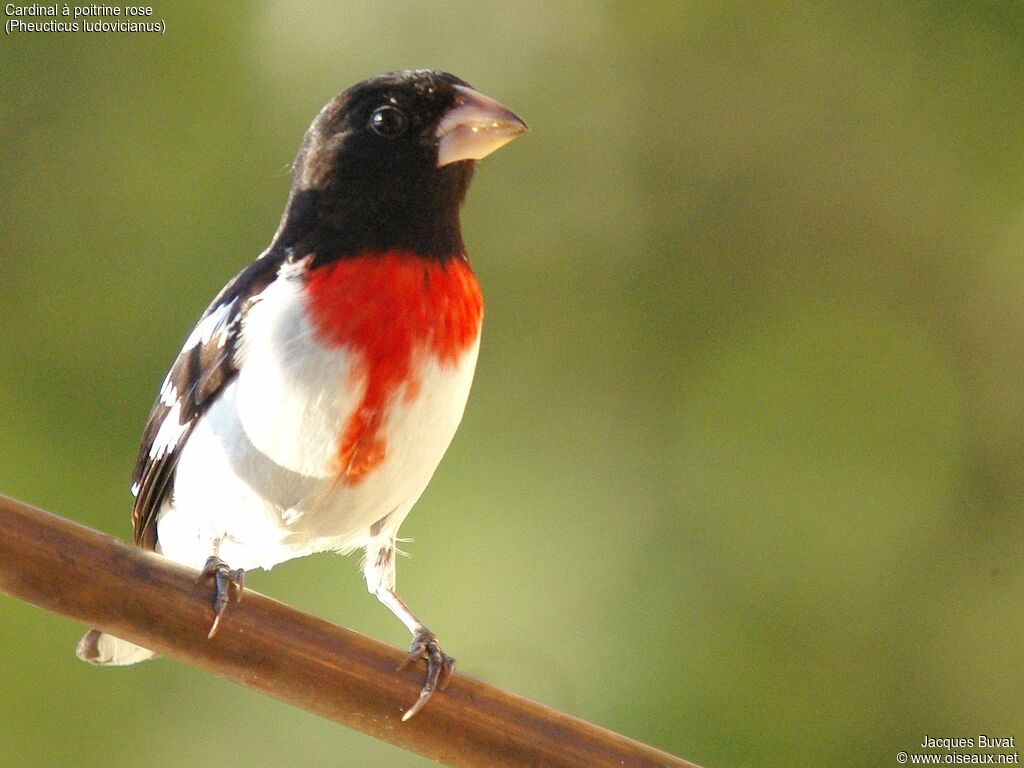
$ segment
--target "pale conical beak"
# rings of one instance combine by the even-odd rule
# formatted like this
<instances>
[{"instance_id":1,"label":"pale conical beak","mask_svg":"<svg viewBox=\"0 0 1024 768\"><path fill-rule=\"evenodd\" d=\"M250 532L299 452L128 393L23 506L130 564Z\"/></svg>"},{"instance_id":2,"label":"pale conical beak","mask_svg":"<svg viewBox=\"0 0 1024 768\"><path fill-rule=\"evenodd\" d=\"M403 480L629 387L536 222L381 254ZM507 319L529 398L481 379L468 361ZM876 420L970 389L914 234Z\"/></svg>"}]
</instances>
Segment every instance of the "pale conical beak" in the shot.
<instances>
[{"instance_id":1,"label":"pale conical beak","mask_svg":"<svg viewBox=\"0 0 1024 768\"><path fill-rule=\"evenodd\" d=\"M468 87L455 85L456 102L441 119L436 132L438 151L437 168L462 160L480 160L527 130L527 126L518 116L496 101Z\"/></svg>"}]
</instances>

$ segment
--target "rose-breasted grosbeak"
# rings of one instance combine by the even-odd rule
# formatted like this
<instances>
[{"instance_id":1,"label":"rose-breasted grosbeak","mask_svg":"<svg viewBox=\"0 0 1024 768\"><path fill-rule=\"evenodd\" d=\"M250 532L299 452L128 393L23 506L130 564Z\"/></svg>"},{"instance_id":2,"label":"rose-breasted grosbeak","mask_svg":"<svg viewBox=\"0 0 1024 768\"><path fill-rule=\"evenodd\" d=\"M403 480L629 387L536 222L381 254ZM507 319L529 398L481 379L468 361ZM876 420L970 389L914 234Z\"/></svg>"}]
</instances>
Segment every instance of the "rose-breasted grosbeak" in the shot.
<instances>
[{"instance_id":1,"label":"rose-breasted grosbeak","mask_svg":"<svg viewBox=\"0 0 1024 768\"><path fill-rule=\"evenodd\" d=\"M516 115L451 74L435 71L404 71L380 75L344 91L321 110L306 134L294 163L292 186L280 224L269 247L222 290L196 325L166 378L148 420L134 476L134 543L201 570L216 583L212 638L231 595L240 596L244 569L263 568L314 552L366 550L363 568L368 589L408 627L414 638L406 663L425 657L428 671L420 698L404 717L411 717L450 675L454 662L394 591L397 530L432 477L460 422L473 378L481 330L482 299L461 239L459 212L476 162L527 129ZM78 656L97 664L124 665L153 657L153 652L93 629L79 643Z\"/></svg>"}]
</instances>

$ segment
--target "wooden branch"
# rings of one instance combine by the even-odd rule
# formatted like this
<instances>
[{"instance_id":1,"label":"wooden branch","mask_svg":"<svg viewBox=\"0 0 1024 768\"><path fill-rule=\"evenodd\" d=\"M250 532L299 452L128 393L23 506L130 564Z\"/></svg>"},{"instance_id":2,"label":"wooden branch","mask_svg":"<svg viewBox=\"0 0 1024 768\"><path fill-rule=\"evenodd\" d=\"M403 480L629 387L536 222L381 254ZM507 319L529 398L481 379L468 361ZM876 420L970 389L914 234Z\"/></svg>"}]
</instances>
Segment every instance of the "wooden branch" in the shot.
<instances>
[{"instance_id":1,"label":"wooden branch","mask_svg":"<svg viewBox=\"0 0 1024 768\"><path fill-rule=\"evenodd\" d=\"M424 710L408 722L401 722L402 711L416 701L424 672L422 665L397 673L396 668L405 653L247 590L240 604L231 604L215 639L208 640L212 586L196 583L196 572L101 533L0 495L0 591L48 610L59 613L335 721L452 766L542 766L554 768L619 766L697 768L694 764L456 672L446 690L434 696Z\"/></svg>"}]
</instances>

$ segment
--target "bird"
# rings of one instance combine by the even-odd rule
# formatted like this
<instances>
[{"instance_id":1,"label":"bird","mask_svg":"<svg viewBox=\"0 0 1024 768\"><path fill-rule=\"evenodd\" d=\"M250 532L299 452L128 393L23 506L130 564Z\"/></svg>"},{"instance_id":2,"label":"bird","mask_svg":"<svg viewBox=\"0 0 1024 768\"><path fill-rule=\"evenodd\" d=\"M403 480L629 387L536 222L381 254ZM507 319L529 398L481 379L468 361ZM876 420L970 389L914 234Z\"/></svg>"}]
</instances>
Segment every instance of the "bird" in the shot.
<instances>
[{"instance_id":1,"label":"bird","mask_svg":"<svg viewBox=\"0 0 1024 768\"><path fill-rule=\"evenodd\" d=\"M132 483L134 543L196 570L215 587L209 638L215 637L230 602L241 599L245 572L315 553L364 551L362 569L368 590L406 626L414 638L402 667L425 658L427 671L419 698L402 716L407 721L450 679L455 661L397 594L395 559L399 528L430 481L460 423L473 380L481 336L483 301L461 234L460 211L477 162L528 129L518 115L449 72L423 69L383 73L345 89L322 108L305 134L293 164L291 185L281 219L268 247L223 288L199 319L165 378L145 426ZM76 655L93 664L119 666L150 659L156 653L93 628L80 640Z\"/></svg>"}]
</instances>

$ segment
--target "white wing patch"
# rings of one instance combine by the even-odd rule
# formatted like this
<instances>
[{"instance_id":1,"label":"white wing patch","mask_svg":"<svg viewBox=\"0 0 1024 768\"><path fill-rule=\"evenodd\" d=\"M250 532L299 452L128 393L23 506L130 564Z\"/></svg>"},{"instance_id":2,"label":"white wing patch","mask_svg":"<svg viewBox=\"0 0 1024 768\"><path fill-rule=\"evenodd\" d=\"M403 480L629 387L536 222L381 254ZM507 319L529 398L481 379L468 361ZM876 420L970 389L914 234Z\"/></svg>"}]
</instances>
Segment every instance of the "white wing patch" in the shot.
<instances>
[{"instance_id":1,"label":"white wing patch","mask_svg":"<svg viewBox=\"0 0 1024 768\"><path fill-rule=\"evenodd\" d=\"M214 334L219 330L224 322L230 315L238 299L234 299L229 302L221 305L212 311L199 323L195 327L184 344L182 352L186 352L198 345L204 345L209 343ZM217 340L218 347L223 347L226 339L226 335L220 334Z\"/></svg>"},{"instance_id":2,"label":"white wing patch","mask_svg":"<svg viewBox=\"0 0 1024 768\"><path fill-rule=\"evenodd\" d=\"M169 374L164 380L159 395L159 402L169 407L175 405L178 401L178 391Z\"/></svg>"},{"instance_id":3,"label":"white wing patch","mask_svg":"<svg viewBox=\"0 0 1024 768\"><path fill-rule=\"evenodd\" d=\"M172 404L151 444L149 454L151 459L156 460L173 450L177 445L180 438L188 426L181 423L181 404L177 401Z\"/></svg>"}]
</instances>

